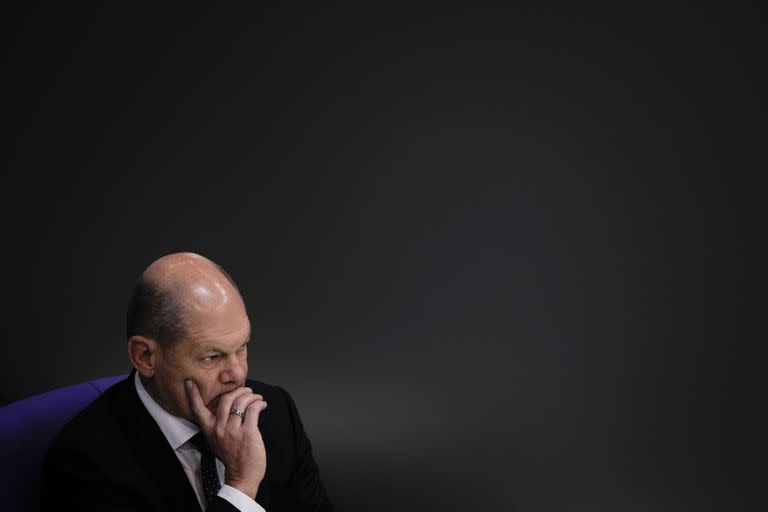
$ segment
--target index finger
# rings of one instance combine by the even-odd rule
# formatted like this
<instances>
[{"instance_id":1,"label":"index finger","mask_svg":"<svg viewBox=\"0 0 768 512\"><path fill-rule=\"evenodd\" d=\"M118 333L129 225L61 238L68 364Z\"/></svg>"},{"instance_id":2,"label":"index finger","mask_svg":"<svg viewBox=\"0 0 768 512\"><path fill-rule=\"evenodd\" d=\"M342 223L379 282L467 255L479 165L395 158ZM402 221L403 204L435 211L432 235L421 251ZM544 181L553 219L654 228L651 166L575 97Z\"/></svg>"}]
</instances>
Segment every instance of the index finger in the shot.
<instances>
[{"instance_id":1,"label":"index finger","mask_svg":"<svg viewBox=\"0 0 768 512\"><path fill-rule=\"evenodd\" d=\"M185 389L192 411L195 420L200 427L204 432L208 432L211 429L215 419L213 415L205 405L203 401L197 385L193 380L189 379L185 381Z\"/></svg>"}]
</instances>

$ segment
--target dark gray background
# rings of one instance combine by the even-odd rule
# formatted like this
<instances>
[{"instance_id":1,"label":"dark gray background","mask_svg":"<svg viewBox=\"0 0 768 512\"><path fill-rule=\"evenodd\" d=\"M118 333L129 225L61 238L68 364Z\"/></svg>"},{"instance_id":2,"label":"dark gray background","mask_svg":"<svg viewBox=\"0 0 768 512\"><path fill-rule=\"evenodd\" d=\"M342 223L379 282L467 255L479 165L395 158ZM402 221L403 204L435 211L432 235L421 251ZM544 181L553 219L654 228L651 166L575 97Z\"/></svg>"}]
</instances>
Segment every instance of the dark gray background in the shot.
<instances>
[{"instance_id":1,"label":"dark gray background","mask_svg":"<svg viewBox=\"0 0 768 512\"><path fill-rule=\"evenodd\" d=\"M90 378L127 372L122 316L133 280L150 261L169 251L192 250L212 258L232 273L244 295L254 327L251 376L287 387L300 407L329 491L343 510L748 510L759 509L758 418L765 401L758 391L764 286L763 166L754 148L764 142L763 56L757 53L758 16L738 9L558 6L395 10L354 7L213 9L116 7L80 9L61 4L52 8L5 6L6 145L3 177L3 403Z\"/></svg>"}]
</instances>

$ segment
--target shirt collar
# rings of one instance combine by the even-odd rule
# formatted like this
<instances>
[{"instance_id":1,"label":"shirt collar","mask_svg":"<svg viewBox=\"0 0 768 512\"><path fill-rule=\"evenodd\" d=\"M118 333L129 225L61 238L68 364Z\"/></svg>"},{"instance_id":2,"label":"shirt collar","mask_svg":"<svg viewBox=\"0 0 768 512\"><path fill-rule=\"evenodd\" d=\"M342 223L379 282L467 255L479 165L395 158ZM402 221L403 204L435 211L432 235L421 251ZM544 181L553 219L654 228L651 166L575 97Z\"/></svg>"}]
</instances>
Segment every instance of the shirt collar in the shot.
<instances>
[{"instance_id":1,"label":"shirt collar","mask_svg":"<svg viewBox=\"0 0 768 512\"><path fill-rule=\"evenodd\" d=\"M198 426L188 420L172 415L162 408L148 393L141 382L138 372L136 372L134 380L136 390L141 401L160 428L173 450L176 450L185 443L200 430Z\"/></svg>"}]
</instances>

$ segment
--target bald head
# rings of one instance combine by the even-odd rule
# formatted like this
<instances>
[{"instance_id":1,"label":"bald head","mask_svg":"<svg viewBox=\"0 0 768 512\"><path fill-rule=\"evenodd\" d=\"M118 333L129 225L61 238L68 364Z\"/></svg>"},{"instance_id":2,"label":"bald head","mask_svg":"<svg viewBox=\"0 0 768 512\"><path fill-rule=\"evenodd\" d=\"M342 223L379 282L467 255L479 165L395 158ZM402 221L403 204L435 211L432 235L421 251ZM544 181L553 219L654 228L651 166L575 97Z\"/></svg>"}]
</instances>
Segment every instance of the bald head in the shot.
<instances>
[{"instance_id":1,"label":"bald head","mask_svg":"<svg viewBox=\"0 0 768 512\"><path fill-rule=\"evenodd\" d=\"M138 280L130 300L127 315L127 337L137 335L150 337L167 346L187 336L190 332L200 329L200 325L209 315L213 315L236 303L241 304L242 300L234 282L224 270L209 259L194 253L175 253L161 257L147 267Z\"/></svg>"}]
</instances>

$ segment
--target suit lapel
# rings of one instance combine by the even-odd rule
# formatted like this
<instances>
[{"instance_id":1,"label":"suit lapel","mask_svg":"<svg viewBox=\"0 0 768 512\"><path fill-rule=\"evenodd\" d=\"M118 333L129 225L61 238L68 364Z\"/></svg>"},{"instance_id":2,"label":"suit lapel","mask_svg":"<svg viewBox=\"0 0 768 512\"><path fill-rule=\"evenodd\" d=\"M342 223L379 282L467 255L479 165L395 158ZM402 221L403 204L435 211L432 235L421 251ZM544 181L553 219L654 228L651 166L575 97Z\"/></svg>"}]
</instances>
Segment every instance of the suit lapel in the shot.
<instances>
[{"instance_id":1,"label":"suit lapel","mask_svg":"<svg viewBox=\"0 0 768 512\"><path fill-rule=\"evenodd\" d=\"M130 456L135 462L136 475L144 480L140 488L148 489L148 499L158 504L158 508L165 510L177 510L192 511L201 509L195 493L180 462L159 427L141 402L135 389L134 378L135 371L130 374L117 394L114 412L119 418L118 424L123 426L123 435L131 452Z\"/></svg>"}]
</instances>

